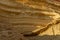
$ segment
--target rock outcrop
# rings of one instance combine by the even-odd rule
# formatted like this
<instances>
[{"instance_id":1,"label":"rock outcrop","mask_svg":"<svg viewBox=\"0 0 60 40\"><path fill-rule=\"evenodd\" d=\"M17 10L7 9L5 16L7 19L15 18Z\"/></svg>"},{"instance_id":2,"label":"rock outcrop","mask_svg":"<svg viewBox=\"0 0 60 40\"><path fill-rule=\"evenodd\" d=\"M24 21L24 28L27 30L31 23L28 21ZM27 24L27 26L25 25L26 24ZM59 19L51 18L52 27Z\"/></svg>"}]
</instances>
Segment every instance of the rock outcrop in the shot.
<instances>
[{"instance_id":1,"label":"rock outcrop","mask_svg":"<svg viewBox=\"0 0 60 40\"><path fill-rule=\"evenodd\" d=\"M50 23L54 21L55 22L56 19L58 19L60 17L59 13L60 13L60 6L59 5L60 5L60 3L58 1L57 2L56 1L52 3L52 1L46 0L46 1L45 0L0 0L0 27L2 28L0 30L1 31L1 34L0 34L0 40L5 40L6 39L6 40L20 40L20 38L18 38L18 37L21 37L20 34L21 32L25 32L25 31L31 31L38 27L37 26L39 26L39 28L43 29L43 28L45 28L45 26L47 26ZM14 37L14 38L11 37L12 39L10 39L9 35L10 36L10 34L8 34L8 32L10 33L10 32L12 32L11 36L14 35L13 37ZM2 38L2 34L5 37L5 34L7 35L5 39ZM24 29L21 29L22 28L25 27L26 28L26 27L29 27L25 30ZM13 28L13 30L11 30L9 29L10 27ZM21 27L20 30L17 29L17 27L19 28L20 27ZM15 34L14 29L16 31L16 34ZM21 40L24 39L24 37L22 37L22 39ZM16 36L18 39L15 39ZM55 4L55 2L58 4ZM29 28L30 30L27 30ZM41 28L40 26L42 26ZM17 31L19 31L19 33ZM7 37L8 39L6 39ZM8 28L6 29L6 28ZM31 30L31 29L33 29ZM15 36L15 35L17 35ZM8 29L8 30L7 30ZM6 31L5 31L6 30ZM21 30L21 31L20 30ZM23 35L22 35L23 36ZM9 37L9 38L8 37ZM1 39L2 38L2 39Z\"/></svg>"}]
</instances>

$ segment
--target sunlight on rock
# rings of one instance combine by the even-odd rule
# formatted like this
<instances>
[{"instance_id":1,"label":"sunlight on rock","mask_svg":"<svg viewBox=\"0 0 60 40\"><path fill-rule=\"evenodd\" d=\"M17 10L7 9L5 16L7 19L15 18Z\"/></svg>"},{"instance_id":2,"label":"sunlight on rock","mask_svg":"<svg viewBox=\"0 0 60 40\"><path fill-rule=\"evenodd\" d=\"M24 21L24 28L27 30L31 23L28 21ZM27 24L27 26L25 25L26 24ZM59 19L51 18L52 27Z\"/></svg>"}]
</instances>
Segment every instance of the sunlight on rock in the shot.
<instances>
[{"instance_id":1,"label":"sunlight on rock","mask_svg":"<svg viewBox=\"0 0 60 40\"><path fill-rule=\"evenodd\" d=\"M46 31L38 35L39 36L50 35L60 35L60 24L59 24L52 26Z\"/></svg>"}]
</instances>

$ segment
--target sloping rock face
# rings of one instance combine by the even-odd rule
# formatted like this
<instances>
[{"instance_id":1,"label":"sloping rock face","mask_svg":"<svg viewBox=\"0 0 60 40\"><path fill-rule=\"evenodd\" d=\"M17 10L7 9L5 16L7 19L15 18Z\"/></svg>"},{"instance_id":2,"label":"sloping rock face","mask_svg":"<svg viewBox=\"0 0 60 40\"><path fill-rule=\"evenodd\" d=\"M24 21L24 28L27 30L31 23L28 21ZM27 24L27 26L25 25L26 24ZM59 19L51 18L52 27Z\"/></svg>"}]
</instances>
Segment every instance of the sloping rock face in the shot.
<instances>
[{"instance_id":1,"label":"sloping rock face","mask_svg":"<svg viewBox=\"0 0 60 40\"><path fill-rule=\"evenodd\" d=\"M37 28L37 26L39 26L39 28L42 28L43 29L43 27L45 27L48 23L52 22L52 20L56 19L54 17L57 15L58 17L56 17L57 18L59 17L60 9L59 5L58 5L59 3L57 4L57 7L55 3L52 3L53 2L47 1L48 0L44 1L44 0L24 0L22 1L22 0L0 0L0 27L2 28L0 30L1 31L1 34L0 34L0 40L22 40L23 39L23 40L25 40L24 37L22 37L22 39L20 39L21 37L20 35L21 32L28 32L28 31L31 31ZM11 32L12 34L11 34L12 37L9 37L11 35L9 34ZM10 27L14 29L10 29ZM40 26L43 26L43 27L40 27ZM51 5L50 3L52 3ZM14 35L13 37L12 35ZM23 36L22 34L21 35ZM16 30L14 31L14 30ZM15 32L17 32L15 33ZM18 32L20 32L18 33ZM5 34L7 34L5 35ZM15 36L15 35L17 35ZM56 2L56 1L55 1ZM20 28L21 27L21 28ZM19 28L19 29L18 28ZM9 33L8 33L9 32ZM5 38L6 37L6 38ZM17 38L16 37L17 37ZM20 37L20 38L19 38ZM4 39L3 38L4 38ZM12 38L12 39L11 39ZM16 39L15 38L16 38ZM26 40L27 40L27 39Z\"/></svg>"}]
</instances>

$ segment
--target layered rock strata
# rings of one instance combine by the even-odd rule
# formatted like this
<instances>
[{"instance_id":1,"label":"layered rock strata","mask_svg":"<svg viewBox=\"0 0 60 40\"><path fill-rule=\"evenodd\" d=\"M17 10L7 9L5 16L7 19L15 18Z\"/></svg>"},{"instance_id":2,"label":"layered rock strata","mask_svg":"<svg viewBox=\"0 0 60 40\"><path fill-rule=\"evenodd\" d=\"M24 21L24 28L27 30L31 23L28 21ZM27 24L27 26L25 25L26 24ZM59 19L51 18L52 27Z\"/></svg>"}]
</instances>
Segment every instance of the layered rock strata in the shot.
<instances>
[{"instance_id":1,"label":"layered rock strata","mask_svg":"<svg viewBox=\"0 0 60 40\"><path fill-rule=\"evenodd\" d=\"M52 1L49 1L45 0L47 1L41 0L34 0L36 1L32 0L1 0L0 3L0 25L3 26L7 25L6 26L8 25L9 26L14 26L12 27L16 26L16 28L19 24L22 28L23 24L25 28L27 24L29 26L27 27L31 27L44 26L42 27L41 28L41 29L45 28L48 24L53 23L59 18L60 17L59 12L60 14L60 6L55 4L55 3L50 2ZM32 31L31 29L30 31ZM59 3L58 2L58 4L59 4ZM53 22L53 21L54 21L54 22Z\"/></svg>"}]
</instances>

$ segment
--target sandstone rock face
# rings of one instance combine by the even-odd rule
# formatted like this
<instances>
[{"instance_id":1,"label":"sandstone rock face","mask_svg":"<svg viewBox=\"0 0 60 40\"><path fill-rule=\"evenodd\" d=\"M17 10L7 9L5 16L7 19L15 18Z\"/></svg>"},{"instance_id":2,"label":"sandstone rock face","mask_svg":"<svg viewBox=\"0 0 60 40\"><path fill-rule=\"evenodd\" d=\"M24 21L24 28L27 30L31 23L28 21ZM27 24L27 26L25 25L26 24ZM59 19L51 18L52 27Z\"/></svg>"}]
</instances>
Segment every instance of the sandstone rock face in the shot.
<instances>
[{"instance_id":1,"label":"sandstone rock face","mask_svg":"<svg viewBox=\"0 0 60 40\"><path fill-rule=\"evenodd\" d=\"M2 34L5 37L5 33L7 35L6 38L8 38L8 39L6 39L6 40L20 40L21 36L19 36L20 34L19 33L21 33L21 32L28 32L28 31L31 31L37 28L37 26L39 26L38 28L41 28L42 30L46 25L48 25L50 22L52 22L53 20L55 20L60 17L59 13L60 13L60 6L59 5L60 3L58 1L57 4L55 4L56 1L53 4L52 1L49 0L0 0L0 25L2 28L0 30L1 30L1 35L0 36L1 38L0 38L1 40L5 40L5 39L2 38ZM14 38L11 37L12 39L10 39L9 35L10 36L10 34L7 33L10 32L9 30L7 30L8 29L11 27L14 29L10 31L13 33L11 35L16 35L16 36L13 36ZM15 37L17 37L18 39L14 39ZM14 30L16 31L16 34L15 34ZM24 40L24 37L22 37L22 39L21 40L23 39ZM40 27L40 26L43 26L43 27ZM18 37L20 37L19 39ZM5 29L6 29L6 32ZM22 27L20 28L20 27ZM6 29L6 28L8 28ZM17 31L19 31L17 32ZM18 32L20 32L18 33ZM24 27L24 28L23 28ZM19 29L18 29L19 28ZM23 35L22 36L23 36ZM8 37L9 37L9 38ZM2 38L2 39L1 38ZM27 39L26 40L27 40Z\"/></svg>"}]
</instances>

